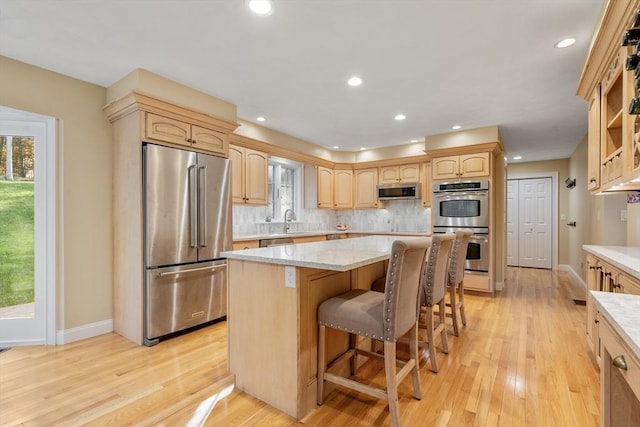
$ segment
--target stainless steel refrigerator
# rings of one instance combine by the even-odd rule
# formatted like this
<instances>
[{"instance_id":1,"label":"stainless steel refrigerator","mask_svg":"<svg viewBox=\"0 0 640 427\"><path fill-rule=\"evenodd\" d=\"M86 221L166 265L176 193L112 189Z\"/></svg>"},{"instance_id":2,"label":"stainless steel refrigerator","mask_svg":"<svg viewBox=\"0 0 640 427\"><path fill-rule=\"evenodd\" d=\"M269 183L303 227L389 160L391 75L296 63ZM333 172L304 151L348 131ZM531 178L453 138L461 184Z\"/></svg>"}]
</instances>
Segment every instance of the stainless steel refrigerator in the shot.
<instances>
[{"instance_id":1,"label":"stainless steel refrigerator","mask_svg":"<svg viewBox=\"0 0 640 427\"><path fill-rule=\"evenodd\" d=\"M226 316L227 304L227 262L219 255L223 251L232 249L232 222L230 188L230 161L225 158L147 143L143 145L144 173L145 259L145 345L154 345L164 336Z\"/></svg>"}]
</instances>

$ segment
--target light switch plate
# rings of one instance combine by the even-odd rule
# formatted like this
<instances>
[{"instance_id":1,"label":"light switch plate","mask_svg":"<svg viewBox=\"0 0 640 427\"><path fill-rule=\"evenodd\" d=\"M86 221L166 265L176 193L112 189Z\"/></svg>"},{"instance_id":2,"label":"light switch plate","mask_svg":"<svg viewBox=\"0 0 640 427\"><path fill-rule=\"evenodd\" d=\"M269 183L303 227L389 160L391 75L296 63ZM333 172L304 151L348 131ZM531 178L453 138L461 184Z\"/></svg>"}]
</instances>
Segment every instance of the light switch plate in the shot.
<instances>
[{"instance_id":1,"label":"light switch plate","mask_svg":"<svg viewBox=\"0 0 640 427\"><path fill-rule=\"evenodd\" d=\"M566 214L562 213L560 216L560 220L564 221L564 220L568 219L567 218Z\"/></svg>"},{"instance_id":2,"label":"light switch plate","mask_svg":"<svg viewBox=\"0 0 640 427\"><path fill-rule=\"evenodd\" d=\"M627 210L621 210L620 213L620 221L625 222L627 221Z\"/></svg>"},{"instance_id":3,"label":"light switch plate","mask_svg":"<svg viewBox=\"0 0 640 427\"><path fill-rule=\"evenodd\" d=\"M285 287L291 288L295 288L296 286L296 267L292 266L285 266Z\"/></svg>"}]
</instances>

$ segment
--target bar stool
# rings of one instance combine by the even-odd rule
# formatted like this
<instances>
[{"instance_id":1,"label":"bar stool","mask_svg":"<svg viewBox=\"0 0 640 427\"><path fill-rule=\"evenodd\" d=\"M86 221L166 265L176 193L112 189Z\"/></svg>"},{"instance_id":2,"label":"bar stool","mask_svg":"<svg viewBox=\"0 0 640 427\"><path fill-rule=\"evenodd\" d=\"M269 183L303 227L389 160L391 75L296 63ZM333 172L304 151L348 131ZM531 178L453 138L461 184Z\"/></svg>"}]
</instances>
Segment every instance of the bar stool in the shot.
<instances>
[{"instance_id":1,"label":"bar stool","mask_svg":"<svg viewBox=\"0 0 640 427\"><path fill-rule=\"evenodd\" d=\"M431 370L437 374L438 368L434 338L440 333L443 352L448 354L448 347L445 323L445 299L447 280L447 271L451 249L454 239L453 233L445 235L439 235L437 241L435 236L427 257L426 263L421 282L422 291L420 300L421 308L421 318L424 313L425 320L418 323L420 329L426 329L427 340L419 341L420 346L428 347ZM434 327L434 305L439 306L439 323Z\"/></svg>"},{"instance_id":2,"label":"bar stool","mask_svg":"<svg viewBox=\"0 0 640 427\"><path fill-rule=\"evenodd\" d=\"M418 367L418 345L417 326L420 307L419 302L420 281L425 264L425 256L432 239L397 240L393 242L386 279L384 293L361 289L354 289L322 302L318 308L319 338L318 352L317 403L322 406L324 398L324 382L327 381L388 401L393 426L400 426L400 420L398 402L398 384L411 372L413 381L413 396L417 399L421 399L421 391ZM384 361L386 382L386 390L331 373L330 369L347 360L351 361L351 374L355 375L357 354ZM326 362L326 327L348 332L350 337L350 348L327 367ZM384 355L358 348L357 343L357 335L384 341ZM409 332L409 361L396 359L396 340ZM401 366L400 371L396 373L396 365Z\"/></svg>"},{"instance_id":3,"label":"bar stool","mask_svg":"<svg viewBox=\"0 0 640 427\"><path fill-rule=\"evenodd\" d=\"M448 278L448 288L450 300L446 305L450 307L450 314L446 314L452 318L454 335L459 337L458 310L463 325L466 325L466 317L464 309L464 265L468 246L470 238L473 232L467 229L457 231L451 252L451 257L449 265ZM458 294L458 300L456 303L456 291Z\"/></svg>"}]
</instances>

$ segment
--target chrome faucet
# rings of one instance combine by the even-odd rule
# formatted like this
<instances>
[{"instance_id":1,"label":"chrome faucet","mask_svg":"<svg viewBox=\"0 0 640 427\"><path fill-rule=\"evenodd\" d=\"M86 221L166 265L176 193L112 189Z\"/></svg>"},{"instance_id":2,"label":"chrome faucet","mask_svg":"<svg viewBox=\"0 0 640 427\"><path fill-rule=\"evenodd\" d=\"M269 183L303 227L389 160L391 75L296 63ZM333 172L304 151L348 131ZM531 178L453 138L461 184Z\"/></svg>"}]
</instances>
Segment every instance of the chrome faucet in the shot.
<instances>
[{"instance_id":1,"label":"chrome faucet","mask_svg":"<svg viewBox=\"0 0 640 427\"><path fill-rule=\"evenodd\" d=\"M296 220L296 216L294 211L291 209L287 209L284 213L284 217L283 232L285 233L289 230L290 226L291 225L287 224L287 216L290 211L291 215L291 219L288 221L291 221Z\"/></svg>"}]
</instances>

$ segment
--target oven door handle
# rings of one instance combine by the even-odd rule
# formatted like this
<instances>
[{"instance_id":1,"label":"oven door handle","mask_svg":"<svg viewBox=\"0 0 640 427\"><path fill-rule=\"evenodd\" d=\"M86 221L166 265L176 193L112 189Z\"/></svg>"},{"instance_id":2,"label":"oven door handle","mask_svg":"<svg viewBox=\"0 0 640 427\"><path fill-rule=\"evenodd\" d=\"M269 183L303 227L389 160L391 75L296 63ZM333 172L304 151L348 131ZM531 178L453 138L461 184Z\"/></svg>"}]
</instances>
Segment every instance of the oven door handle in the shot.
<instances>
[{"instance_id":1,"label":"oven door handle","mask_svg":"<svg viewBox=\"0 0 640 427\"><path fill-rule=\"evenodd\" d=\"M436 193L433 197L440 198L446 198L444 197L454 198L460 196L484 196L484 197L488 196L488 192L486 191L478 191L476 192L459 192L455 193L451 192L447 193Z\"/></svg>"}]
</instances>

